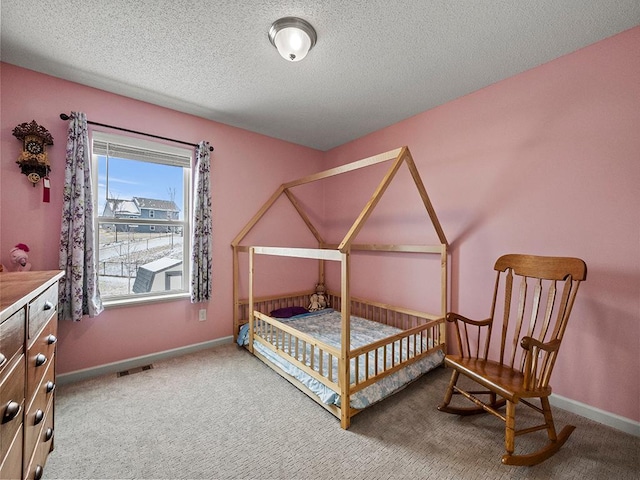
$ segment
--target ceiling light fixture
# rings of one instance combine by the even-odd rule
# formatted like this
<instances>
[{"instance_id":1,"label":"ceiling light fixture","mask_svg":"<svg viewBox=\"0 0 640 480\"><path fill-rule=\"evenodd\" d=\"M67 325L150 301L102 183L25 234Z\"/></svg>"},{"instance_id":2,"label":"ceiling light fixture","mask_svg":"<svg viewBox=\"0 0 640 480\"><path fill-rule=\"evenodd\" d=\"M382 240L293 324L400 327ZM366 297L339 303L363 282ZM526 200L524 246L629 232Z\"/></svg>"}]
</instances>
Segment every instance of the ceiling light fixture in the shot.
<instances>
[{"instance_id":1,"label":"ceiling light fixture","mask_svg":"<svg viewBox=\"0 0 640 480\"><path fill-rule=\"evenodd\" d=\"M308 52L315 44L317 40L317 35L313 27L305 20L295 17L285 17L275 21L272 25L268 33L270 41L276 48L282 57L291 62L296 62L304 59Z\"/></svg>"}]
</instances>

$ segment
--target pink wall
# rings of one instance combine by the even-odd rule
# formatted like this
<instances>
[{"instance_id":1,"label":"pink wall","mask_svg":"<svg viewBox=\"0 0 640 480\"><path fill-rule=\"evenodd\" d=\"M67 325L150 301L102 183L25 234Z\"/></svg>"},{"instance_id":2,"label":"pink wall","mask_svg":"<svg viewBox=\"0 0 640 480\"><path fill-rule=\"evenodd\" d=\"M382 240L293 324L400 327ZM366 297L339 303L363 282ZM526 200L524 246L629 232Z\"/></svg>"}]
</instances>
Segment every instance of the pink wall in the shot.
<instances>
[{"instance_id":1,"label":"pink wall","mask_svg":"<svg viewBox=\"0 0 640 480\"><path fill-rule=\"evenodd\" d=\"M640 27L638 27L327 152L326 162L333 166L405 145L409 146L451 246L452 280L452 309L479 319L488 314L493 283L493 263L499 255L512 252L583 257L588 266L588 279L581 288L552 381L554 393L639 422L640 416L640 215ZM411 273L404 282L390 281L365 267L360 272L366 283L352 283L366 294L410 297L418 305L429 289ZM393 231L407 237L419 237L416 221L422 210L412 197L411 187L390 196L396 215ZM344 204L348 206L351 193L332 183L325 195L327 237L343 233Z\"/></svg>"},{"instance_id":2,"label":"pink wall","mask_svg":"<svg viewBox=\"0 0 640 480\"><path fill-rule=\"evenodd\" d=\"M84 111L90 120L192 142L208 139L215 148L212 157L213 232L214 236L213 299L203 307L208 309L208 321L199 322L197 312L203 305L192 305L186 300L143 306L109 309L95 319L85 318L80 323L60 322L58 373L64 373L232 335L232 260L230 242L261 205L282 182L320 170L323 157L322 152L87 87L2 63L1 68L2 106L0 189L1 206L0 229L0 257L6 266L10 248L20 241L31 247L30 258L34 270L57 269L67 122L60 120L59 113L72 111ZM34 119L54 136L54 146L48 150L52 164L51 183L51 203L43 203L41 187L32 188L15 163L22 145L12 134L14 126ZM295 234L296 229L288 225L288 231Z\"/></svg>"},{"instance_id":3,"label":"pink wall","mask_svg":"<svg viewBox=\"0 0 640 480\"><path fill-rule=\"evenodd\" d=\"M553 379L554 393L635 420L640 421L638 376L640 337L640 188L640 57L640 28L634 29L325 153L53 78L6 64L1 64L2 112L0 187L0 256L5 263L10 246L20 241L30 244L34 269L51 269L57 266L66 121L59 120L59 112L84 111L95 121L192 141L207 139L215 146L212 173L214 216L214 290L206 322L197 322L197 307L186 301L108 310L97 318L60 324L59 373L63 373L231 335L232 325L232 269L230 241L281 182L408 144L451 245L452 308L478 318L488 313L493 261L504 252L581 256L589 266L588 279L581 291ZM409 243L435 240L405 171L401 171L359 238ZM367 256L354 265L354 274L368 281L353 284L364 295L422 309L430 294L433 261L400 262L394 275L380 275L368 269L378 261ZM381 177L359 174L356 183L346 176L326 185L324 212L314 203L318 190L298 192L328 241L342 237ZM17 124L34 119L50 130L56 143L49 151L53 162L51 204L42 204L40 191L29 186L14 163L21 145L10 133ZM280 233L286 229L297 234L294 242L309 243L308 236L277 216L251 234L252 240L275 234L276 243L289 243Z\"/></svg>"}]
</instances>

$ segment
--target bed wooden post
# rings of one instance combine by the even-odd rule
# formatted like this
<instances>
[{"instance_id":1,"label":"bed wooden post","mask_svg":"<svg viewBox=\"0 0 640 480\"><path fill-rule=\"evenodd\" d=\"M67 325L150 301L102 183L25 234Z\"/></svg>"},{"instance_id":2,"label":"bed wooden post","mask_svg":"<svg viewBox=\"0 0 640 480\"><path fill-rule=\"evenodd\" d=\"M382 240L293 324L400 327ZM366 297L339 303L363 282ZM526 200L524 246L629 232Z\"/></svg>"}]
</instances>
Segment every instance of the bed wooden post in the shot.
<instances>
[{"instance_id":1,"label":"bed wooden post","mask_svg":"<svg viewBox=\"0 0 640 480\"><path fill-rule=\"evenodd\" d=\"M325 281L325 261L323 260L319 260L318 284L319 283L320 283L326 286ZM318 247L321 248L323 247Z\"/></svg>"},{"instance_id":2,"label":"bed wooden post","mask_svg":"<svg viewBox=\"0 0 640 480\"><path fill-rule=\"evenodd\" d=\"M350 251L341 253L341 297L343 301L341 303L342 325L341 342L341 357L339 374L340 396L341 403L340 412L341 428L348 429L350 425L350 319L351 311L350 300Z\"/></svg>"},{"instance_id":3,"label":"bed wooden post","mask_svg":"<svg viewBox=\"0 0 640 480\"><path fill-rule=\"evenodd\" d=\"M414 181L427 212L441 244L441 314L443 319L446 315L448 306L447 290L448 292L448 261L447 252L448 242L429 198L425 187L411 154L407 149L405 153L405 161ZM440 337L439 342L446 338L446 326L444 322L440 324L439 333Z\"/></svg>"},{"instance_id":4,"label":"bed wooden post","mask_svg":"<svg viewBox=\"0 0 640 480\"><path fill-rule=\"evenodd\" d=\"M239 256L237 245L232 245L233 255L233 321L234 329L233 334L234 342L237 340L239 331L239 271L239 263L238 254Z\"/></svg>"},{"instance_id":5,"label":"bed wooden post","mask_svg":"<svg viewBox=\"0 0 640 480\"><path fill-rule=\"evenodd\" d=\"M255 250L254 247L250 247L249 252L249 333L249 339L248 348L251 353L254 353L254 325L255 321L254 312L254 261Z\"/></svg>"},{"instance_id":6,"label":"bed wooden post","mask_svg":"<svg viewBox=\"0 0 640 480\"><path fill-rule=\"evenodd\" d=\"M447 245L443 243L441 246L441 314L443 318L446 317L448 306L448 298L447 294L448 290L448 260ZM440 323L439 331L440 337L437 341L442 342L446 337L446 322ZM445 353L446 351L446 345L445 347Z\"/></svg>"}]
</instances>

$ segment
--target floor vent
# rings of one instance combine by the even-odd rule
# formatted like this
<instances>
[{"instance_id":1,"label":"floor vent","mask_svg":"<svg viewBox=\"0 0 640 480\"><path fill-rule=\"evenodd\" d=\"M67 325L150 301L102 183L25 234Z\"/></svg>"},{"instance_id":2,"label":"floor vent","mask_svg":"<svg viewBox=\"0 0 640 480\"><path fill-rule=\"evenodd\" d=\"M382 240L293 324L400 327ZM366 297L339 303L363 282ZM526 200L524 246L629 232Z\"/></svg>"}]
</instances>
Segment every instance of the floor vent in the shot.
<instances>
[{"instance_id":1,"label":"floor vent","mask_svg":"<svg viewBox=\"0 0 640 480\"><path fill-rule=\"evenodd\" d=\"M153 365L149 364L151 365L147 365L118 372L117 377L127 376L130 375L144 371L149 370L153 368Z\"/></svg>"}]
</instances>

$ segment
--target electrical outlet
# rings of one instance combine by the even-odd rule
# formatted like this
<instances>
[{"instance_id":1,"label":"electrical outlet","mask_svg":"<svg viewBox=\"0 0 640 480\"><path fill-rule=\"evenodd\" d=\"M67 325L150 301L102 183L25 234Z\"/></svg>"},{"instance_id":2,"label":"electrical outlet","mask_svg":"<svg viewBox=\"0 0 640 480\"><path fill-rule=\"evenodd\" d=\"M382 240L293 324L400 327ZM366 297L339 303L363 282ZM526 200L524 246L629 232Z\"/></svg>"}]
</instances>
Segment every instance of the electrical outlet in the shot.
<instances>
[{"instance_id":1,"label":"electrical outlet","mask_svg":"<svg viewBox=\"0 0 640 480\"><path fill-rule=\"evenodd\" d=\"M204 321L207 319L206 310L207 309L200 309L199 312L199 321Z\"/></svg>"}]
</instances>

